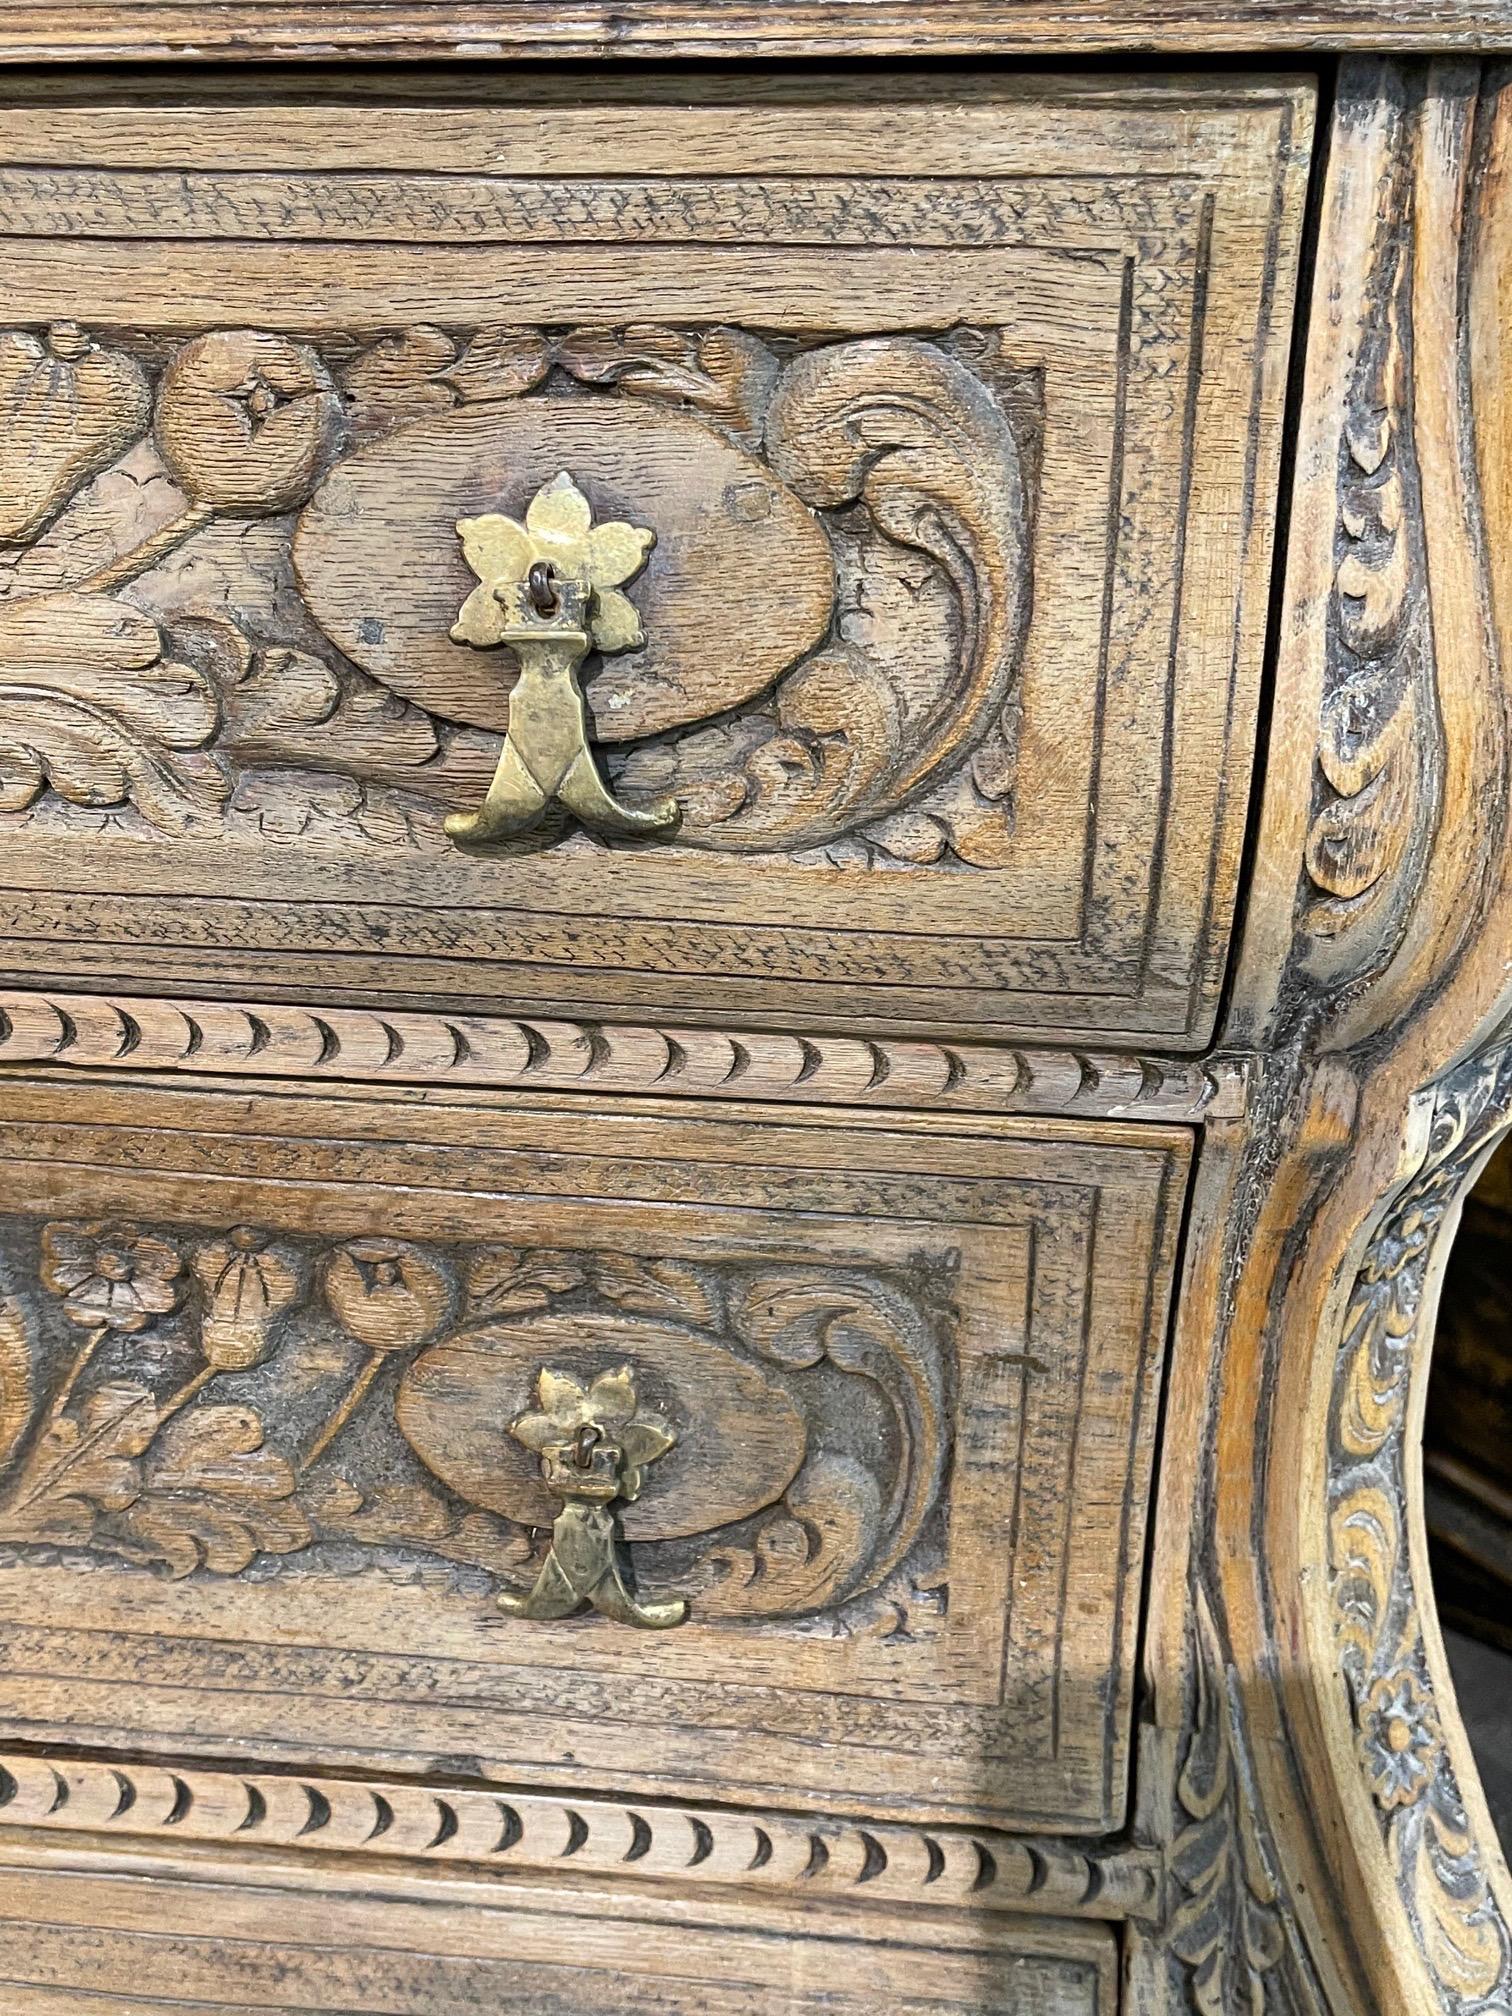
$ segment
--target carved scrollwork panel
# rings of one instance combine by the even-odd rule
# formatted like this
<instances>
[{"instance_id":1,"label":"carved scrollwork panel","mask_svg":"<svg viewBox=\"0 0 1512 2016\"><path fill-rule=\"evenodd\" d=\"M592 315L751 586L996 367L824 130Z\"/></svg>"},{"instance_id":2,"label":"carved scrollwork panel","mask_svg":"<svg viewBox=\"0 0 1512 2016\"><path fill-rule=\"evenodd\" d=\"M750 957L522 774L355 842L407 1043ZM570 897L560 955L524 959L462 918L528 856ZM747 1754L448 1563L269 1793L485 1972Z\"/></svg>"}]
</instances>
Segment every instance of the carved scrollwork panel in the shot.
<instances>
[{"instance_id":1,"label":"carved scrollwork panel","mask_svg":"<svg viewBox=\"0 0 1512 2016\"><path fill-rule=\"evenodd\" d=\"M0 152L0 217L15 253L0 390L24 407L29 490L0 535L0 609L44 643L26 656L0 625L0 670L25 669L25 694L0 695L0 831L16 841L17 889L41 856L64 863L69 919L34 901L14 936L21 969L87 988L86 967L132 923L114 975L150 992L166 964L187 987L211 954L229 985L277 966L296 992L316 959L349 999L382 989L376 952L446 888L445 948L416 944L413 994L741 1023L801 1000L807 1027L865 1014L893 1035L968 1025L986 1037L1046 1029L1198 1043L1211 1027L1231 915L1253 733L1259 629L1246 615L1264 591L1286 331L1307 138L1308 89L1268 82L1234 96L1185 85L1122 126L1105 171L1076 170L1067 135L1104 145L1097 114L1022 98L999 124L943 98L936 110L952 173L896 178L883 112L855 174L805 170L803 116L769 108L792 141L761 174L702 173L703 151L636 176L590 148L581 171L412 173L391 107L395 165L334 176L203 106L181 114L212 174L144 140L129 175L98 166L64 108L55 174ZM656 534L613 633L576 664L588 764L572 797L454 848L445 827L479 808L502 761L511 710L529 716L515 650L490 623L450 635L474 590L456 527L520 513L565 470L593 514ZM106 666L72 653L83 598L120 609L138 641ZM147 235L173 267L201 235L217 255L142 292L122 259ZM209 682L170 711L154 663ZM1044 138L1007 170L1001 149L1028 115ZM486 243L500 262L487 290L458 284ZM529 246L560 245L546 288ZM699 113L658 111L664 137Z\"/></svg>"},{"instance_id":2,"label":"carved scrollwork panel","mask_svg":"<svg viewBox=\"0 0 1512 2016\"><path fill-rule=\"evenodd\" d=\"M1512 1999L1512 1934L1493 1897L1486 1863L1474 1838L1437 1708L1420 1590L1410 1544L1410 1411L1414 1387L1425 1376L1423 1326L1431 1320L1434 1276L1443 1265L1459 1204L1482 1163L1512 1124L1512 1051L1502 1046L1461 1066L1434 1089L1424 1157L1381 1215L1361 1258L1343 1322L1333 1384L1328 1493L1331 1617L1354 1718L1358 1769L1369 1792L1409 1921L1447 2009L1490 2013Z\"/></svg>"},{"instance_id":3,"label":"carved scrollwork panel","mask_svg":"<svg viewBox=\"0 0 1512 2016\"><path fill-rule=\"evenodd\" d=\"M290 1700L290 1751L331 1762L361 1743L369 1687L405 1704L392 1735L402 1754L463 1748L555 1785L645 1782L614 1734L628 1719L656 1732L657 1773L746 1799L753 1757L781 1759L790 1798L861 1813L1025 1816L1036 1801L1104 1828L1119 1796L1148 1455L1136 1425L1152 1398L1187 1137L1177 1128L1055 1142L1056 1181L1045 1178L1042 1144L946 1122L929 1133L783 1117L778 1165L763 1124L718 1107L648 1118L641 1104L437 1103L296 1099L284 1139L258 1132L283 1102L140 1088L105 1126L89 1123L70 1089L47 1121L13 1075L0 1128L9 1210L0 1216L0 1581L58 1683L87 1642L110 1663L152 1636L154 1685L188 1685L206 1632L230 1631L237 1679L209 1718L231 1743L270 1691ZM115 1690L106 1720L159 1713L151 1688ZM550 1710L579 1767L542 1756L541 1715ZM331 1675L349 1653L368 1676L349 1699Z\"/></svg>"},{"instance_id":4,"label":"carved scrollwork panel","mask_svg":"<svg viewBox=\"0 0 1512 2016\"><path fill-rule=\"evenodd\" d=\"M718 850L806 852L883 822L922 793L942 791L937 860L959 824L969 859L990 867L1012 777L1010 692L1028 606L1028 506L1013 425L988 385L946 348L907 337L822 345L786 359L745 331L484 330L463 347L424 327L381 339L341 368L341 389L316 351L258 331L214 331L156 358L96 351L113 430L101 441L89 413L51 383L33 403L60 444L57 476L20 538L62 521L10 569L0 660L13 676L1 725L15 724L3 809L67 821L71 804L185 835L214 835L283 777L285 796L312 770L346 776L361 789L448 798L486 761L507 723L513 654L481 657L449 636L464 579L453 529L460 515L494 502L492 469L511 468L516 489L571 465L595 491L656 523L660 541L641 590L645 638L628 663L599 666L588 695L599 740L645 744L620 761L632 786L646 776L687 799L682 842ZM195 687L192 725L164 713L154 669L203 610L219 623L230 659ZM842 586L856 613L907 575L939 631L875 622L864 646L836 604ZM139 759L81 770L79 712L99 739L143 748ZM185 808L184 747L214 776ZM96 474L108 446L115 466L72 503L67 482ZM121 636L113 656L83 648L96 630ZM364 732L379 692L391 696L382 731ZM73 665L74 694L45 670L56 659ZM174 500L142 518L143 490Z\"/></svg>"},{"instance_id":5,"label":"carved scrollwork panel","mask_svg":"<svg viewBox=\"0 0 1512 2016\"><path fill-rule=\"evenodd\" d=\"M699 1616L745 1618L827 1610L884 1582L910 1556L939 1500L945 1457L947 1263L902 1282L806 1270L659 1265L605 1253L477 1247L465 1259L405 1240L360 1239L322 1250L246 1225L201 1240L117 1223L56 1221L41 1228L37 1321L53 1338L36 1367L25 1347L24 1301L3 1305L17 1397L6 1418L15 1461L0 1506L0 1543L70 1545L181 1575L239 1573L264 1555L263 1574L339 1536L368 1545L385 1541L495 1572L506 1589L528 1582L554 1509L533 1457L507 1430L530 1402L540 1370L629 1370L640 1392L676 1423L676 1445L622 1521L628 1540L666 1542L702 1595ZM259 1368L316 1362L324 1376L294 1376L298 1400ZM23 1411L34 1369L42 1411L33 1421ZM359 1454L350 1424L374 1416Z\"/></svg>"}]
</instances>

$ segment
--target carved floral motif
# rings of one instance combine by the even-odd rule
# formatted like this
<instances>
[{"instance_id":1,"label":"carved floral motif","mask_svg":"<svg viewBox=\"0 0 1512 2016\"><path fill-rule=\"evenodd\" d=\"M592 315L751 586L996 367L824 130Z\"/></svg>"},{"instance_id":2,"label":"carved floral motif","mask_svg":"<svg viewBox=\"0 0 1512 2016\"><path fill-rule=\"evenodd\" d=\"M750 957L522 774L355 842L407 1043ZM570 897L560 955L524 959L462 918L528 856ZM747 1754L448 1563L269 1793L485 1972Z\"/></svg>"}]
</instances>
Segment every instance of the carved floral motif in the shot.
<instances>
[{"instance_id":1,"label":"carved floral motif","mask_svg":"<svg viewBox=\"0 0 1512 2016\"><path fill-rule=\"evenodd\" d=\"M1430 1286L1460 1199L1484 1157L1512 1119L1512 1050L1503 1048L1458 1067L1436 1090L1425 1158L1386 1209L1361 1256L1344 1322L1334 1380L1329 1479L1331 1598L1336 1643L1355 1718L1357 1754L1412 1926L1449 2009L1490 2014L1512 2002L1512 1947L1475 1848L1434 1702L1408 1535L1408 1443L1412 1382L1424 1369L1420 1327L1430 1314Z\"/></svg>"},{"instance_id":2,"label":"carved floral motif","mask_svg":"<svg viewBox=\"0 0 1512 2016\"><path fill-rule=\"evenodd\" d=\"M170 361L159 386L155 438L168 470L191 503L236 515L274 515L304 502L338 445L343 413L327 370L313 351L275 335L252 330L216 331L190 341Z\"/></svg>"},{"instance_id":3,"label":"carved floral motif","mask_svg":"<svg viewBox=\"0 0 1512 2016\"><path fill-rule=\"evenodd\" d=\"M45 1228L42 1247L44 1285L62 1298L63 1314L74 1324L90 1329L137 1331L178 1304L183 1266L181 1256L171 1245L129 1226L54 1224Z\"/></svg>"},{"instance_id":4,"label":"carved floral motif","mask_svg":"<svg viewBox=\"0 0 1512 2016\"><path fill-rule=\"evenodd\" d=\"M1360 1760L1378 1804L1386 1809L1413 1805L1429 1789L1443 1744L1432 1699L1409 1669L1383 1675L1371 1685L1358 1707Z\"/></svg>"},{"instance_id":5,"label":"carved floral motif","mask_svg":"<svg viewBox=\"0 0 1512 2016\"><path fill-rule=\"evenodd\" d=\"M263 330L211 330L167 351L104 353L78 330L5 336L21 401L37 374L77 374L74 418L45 390L37 495L10 528L9 594L0 601L0 819L73 825L82 812L181 836L328 831L356 844L441 845L441 814L474 801L494 769L507 710L508 664L386 681L385 638L417 608L411 553L397 572L378 551L360 569L360 613L332 621L333 581L353 586L358 557L335 510L312 610L289 563L298 514L319 525L318 485L416 427L427 429L426 468L466 467L464 443L505 415L647 446L638 470L677 469L733 457L698 522L727 552L726 597L748 550L771 558L746 570L751 623L744 638L720 626L713 568L678 571L676 523L645 592L689 602L686 623L654 607L644 646L622 625L628 652L587 686L613 787L684 802L680 845L826 861L999 866L1012 836L1018 654L1028 610L1029 505L1014 426L989 381L999 361L990 333L776 346L736 329L483 329L465 341L420 324L337 360ZM186 581L221 575L217 648L187 662L178 635ZM637 458L615 445L602 480L631 506ZM546 844L598 845L557 820ZM115 625L116 656L76 645Z\"/></svg>"},{"instance_id":6,"label":"carved floral motif","mask_svg":"<svg viewBox=\"0 0 1512 2016\"><path fill-rule=\"evenodd\" d=\"M645 1262L625 1254L480 1247L465 1254L383 1236L324 1247L248 1225L211 1233L56 1221L37 1236L36 1286L0 1299L0 1544L81 1547L170 1573L239 1574L257 1558L291 1563L337 1541L361 1545L391 1574L431 1557L486 1574L512 1599L536 1581L555 1504L537 1476L540 1424L586 1404L637 1394L633 1462L661 1461L625 1511L628 1538L657 1541L657 1568L693 1594L701 1620L828 1612L840 1628L873 1629L872 1617L841 1606L876 1590L889 1630L929 1630L945 1609L930 1523L939 1513L946 1457L945 1278L936 1264L864 1274L746 1263Z\"/></svg>"}]
</instances>

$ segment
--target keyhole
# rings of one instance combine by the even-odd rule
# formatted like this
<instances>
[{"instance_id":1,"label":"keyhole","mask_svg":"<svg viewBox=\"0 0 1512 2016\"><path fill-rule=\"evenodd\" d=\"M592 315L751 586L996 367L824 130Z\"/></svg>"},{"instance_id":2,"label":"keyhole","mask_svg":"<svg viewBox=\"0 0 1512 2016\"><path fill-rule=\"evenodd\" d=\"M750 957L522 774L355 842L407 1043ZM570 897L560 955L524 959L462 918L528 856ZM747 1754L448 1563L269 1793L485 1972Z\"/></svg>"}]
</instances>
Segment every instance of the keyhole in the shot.
<instances>
[{"instance_id":1,"label":"keyhole","mask_svg":"<svg viewBox=\"0 0 1512 2016\"><path fill-rule=\"evenodd\" d=\"M579 1426L574 1437L571 1452L571 1461L576 1469L586 1472L591 1468L594 1449L602 1439L603 1430L596 1424L584 1423Z\"/></svg>"}]
</instances>

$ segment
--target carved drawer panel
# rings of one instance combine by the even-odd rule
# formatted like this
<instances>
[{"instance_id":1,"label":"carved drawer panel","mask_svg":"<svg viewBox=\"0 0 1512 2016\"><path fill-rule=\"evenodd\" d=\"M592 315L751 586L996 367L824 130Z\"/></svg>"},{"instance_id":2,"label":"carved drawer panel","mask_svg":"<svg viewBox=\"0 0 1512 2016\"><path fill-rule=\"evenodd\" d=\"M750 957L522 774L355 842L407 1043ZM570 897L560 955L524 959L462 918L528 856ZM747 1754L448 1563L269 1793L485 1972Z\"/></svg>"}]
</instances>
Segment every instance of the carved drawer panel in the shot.
<instances>
[{"instance_id":1,"label":"carved drawer panel","mask_svg":"<svg viewBox=\"0 0 1512 2016\"><path fill-rule=\"evenodd\" d=\"M430 1095L427 1099L10 1079L0 1125L0 1356L6 1460L0 1483L0 1730L13 1739L391 1775L395 1772L928 1822L1101 1832L1124 1814L1132 1646L1170 1263L1190 1141L1180 1128L827 1116L712 1106Z\"/></svg>"},{"instance_id":2,"label":"carved drawer panel","mask_svg":"<svg viewBox=\"0 0 1512 2016\"><path fill-rule=\"evenodd\" d=\"M0 216L9 332L0 335L0 793L9 964L52 982L490 1008L986 1035L1042 1029L1198 1046L1209 1032L1226 956L1250 771L1288 327L1313 91L1301 80L656 81L592 85L280 83L251 100L229 87L7 85L0 109Z\"/></svg>"}]
</instances>

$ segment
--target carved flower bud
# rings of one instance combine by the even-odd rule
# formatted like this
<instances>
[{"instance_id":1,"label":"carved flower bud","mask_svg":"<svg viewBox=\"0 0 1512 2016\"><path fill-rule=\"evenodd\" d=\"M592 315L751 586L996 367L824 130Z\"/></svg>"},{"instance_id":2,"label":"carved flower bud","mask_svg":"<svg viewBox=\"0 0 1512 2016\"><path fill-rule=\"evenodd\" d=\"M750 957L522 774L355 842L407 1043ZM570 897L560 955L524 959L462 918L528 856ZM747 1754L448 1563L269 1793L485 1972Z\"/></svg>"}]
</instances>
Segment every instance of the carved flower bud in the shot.
<instances>
[{"instance_id":1,"label":"carved flower bud","mask_svg":"<svg viewBox=\"0 0 1512 2016\"><path fill-rule=\"evenodd\" d=\"M452 1284L447 1272L419 1249L401 1242L374 1238L352 1241L331 1255L324 1268L324 1291L330 1307L349 1335L374 1352L403 1351L433 1335L452 1305Z\"/></svg>"},{"instance_id":2,"label":"carved flower bud","mask_svg":"<svg viewBox=\"0 0 1512 2016\"><path fill-rule=\"evenodd\" d=\"M156 430L158 448L179 486L192 501L241 516L272 515L303 503L325 470L337 447L342 415L341 401L328 372L313 351L267 332L237 330L211 332L188 343L166 367L159 390Z\"/></svg>"},{"instance_id":3,"label":"carved flower bud","mask_svg":"<svg viewBox=\"0 0 1512 2016\"><path fill-rule=\"evenodd\" d=\"M207 1363L219 1371L241 1371L259 1364L269 1355L276 1318L296 1300L299 1290L298 1272L286 1256L269 1244L269 1234L251 1227L238 1227L222 1240L200 1249L193 1257L193 1269L206 1293L207 1305L201 1332L201 1352Z\"/></svg>"}]
</instances>

